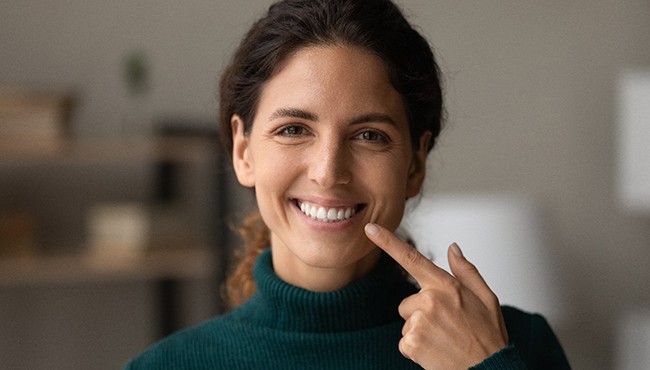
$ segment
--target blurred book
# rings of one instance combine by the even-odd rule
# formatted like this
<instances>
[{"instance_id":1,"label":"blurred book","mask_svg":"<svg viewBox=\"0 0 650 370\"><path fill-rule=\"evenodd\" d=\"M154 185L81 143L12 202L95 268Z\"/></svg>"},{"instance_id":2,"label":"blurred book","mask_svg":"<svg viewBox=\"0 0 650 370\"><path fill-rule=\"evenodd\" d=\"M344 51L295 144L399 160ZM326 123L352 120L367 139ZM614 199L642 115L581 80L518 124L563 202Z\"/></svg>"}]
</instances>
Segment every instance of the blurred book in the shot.
<instances>
[{"instance_id":1,"label":"blurred book","mask_svg":"<svg viewBox=\"0 0 650 370\"><path fill-rule=\"evenodd\" d=\"M36 221L33 215L27 212L15 211L0 211L0 261L6 258L25 257L33 254L36 243Z\"/></svg>"},{"instance_id":2,"label":"blurred book","mask_svg":"<svg viewBox=\"0 0 650 370\"><path fill-rule=\"evenodd\" d=\"M0 149L7 150L36 150L57 148L60 143L69 134L69 123L73 104L73 100L70 94L49 92L16 88L0 87Z\"/></svg>"}]
</instances>

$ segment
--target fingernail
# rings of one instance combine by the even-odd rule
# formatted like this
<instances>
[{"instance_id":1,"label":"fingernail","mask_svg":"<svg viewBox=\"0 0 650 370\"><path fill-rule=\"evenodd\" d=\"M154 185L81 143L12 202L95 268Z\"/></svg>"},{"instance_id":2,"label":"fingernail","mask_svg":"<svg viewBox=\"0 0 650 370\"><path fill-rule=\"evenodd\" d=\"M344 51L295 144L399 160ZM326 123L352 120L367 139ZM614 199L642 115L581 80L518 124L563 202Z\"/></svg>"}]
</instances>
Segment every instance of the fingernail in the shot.
<instances>
[{"instance_id":1,"label":"fingernail","mask_svg":"<svg viewBox=\"0 0 650 370\"><path fill-rule=\"evenodd\" d=\"M373 236L377 235L379 233L379 229L376 225L372 223L368 223L365 227L365 231L368 235Z\"/></svg>"},{"instance_id":2,"label":"fingernail","mask_svg":"<svg viewBox=\"0 0 650 370\"><path fill-rule=\"evenodd\" d=\"M459 246L454 242L455 243L452 243L450 247L453 253L458 257L463 257L463 254Z\"/></svg>"}]
</instances>

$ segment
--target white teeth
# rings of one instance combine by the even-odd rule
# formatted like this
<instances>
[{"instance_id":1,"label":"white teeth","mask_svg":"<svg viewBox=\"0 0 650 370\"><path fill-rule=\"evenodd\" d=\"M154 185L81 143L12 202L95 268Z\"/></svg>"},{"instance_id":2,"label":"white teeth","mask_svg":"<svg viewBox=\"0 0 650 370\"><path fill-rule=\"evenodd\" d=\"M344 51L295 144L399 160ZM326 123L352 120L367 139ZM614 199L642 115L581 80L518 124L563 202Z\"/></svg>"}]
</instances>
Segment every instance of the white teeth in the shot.
<instances>
[{"instance_id":1,"label":"white teeth","mask_svg":"<svg viewBox=\"0 0 650 370\"><path fill-rule=\"evenodd\" d=\"M303 213L311 218L324 222L335 222L344 220L349 218L355 214L355 210L354 207L340 208L326 208L308 204L304 202L299 202L299 208Z\"/></svg>"}]
</instances>

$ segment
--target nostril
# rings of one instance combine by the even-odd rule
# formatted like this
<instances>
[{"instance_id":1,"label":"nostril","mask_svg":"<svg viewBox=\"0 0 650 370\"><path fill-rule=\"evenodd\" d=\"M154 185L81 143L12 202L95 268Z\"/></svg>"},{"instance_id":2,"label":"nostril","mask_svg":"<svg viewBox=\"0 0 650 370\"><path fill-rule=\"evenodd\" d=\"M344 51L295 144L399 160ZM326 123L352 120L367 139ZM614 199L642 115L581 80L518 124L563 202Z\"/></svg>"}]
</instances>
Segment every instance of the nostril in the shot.
<instances>
[{"instance_id":1,"label":"nostril","mask_svg":"<svg viewBox=\"0 0 650 370\"><path fill-rule=\"evenodd\" d=\"M317 161L321 163L311 172L311 179L318 183L322 186L328 188L336 185L347 184L351 182L351 173L346 169L345 165L337 163L332 163L325 158L321 158Z\"/></svg>"}]
</instances>

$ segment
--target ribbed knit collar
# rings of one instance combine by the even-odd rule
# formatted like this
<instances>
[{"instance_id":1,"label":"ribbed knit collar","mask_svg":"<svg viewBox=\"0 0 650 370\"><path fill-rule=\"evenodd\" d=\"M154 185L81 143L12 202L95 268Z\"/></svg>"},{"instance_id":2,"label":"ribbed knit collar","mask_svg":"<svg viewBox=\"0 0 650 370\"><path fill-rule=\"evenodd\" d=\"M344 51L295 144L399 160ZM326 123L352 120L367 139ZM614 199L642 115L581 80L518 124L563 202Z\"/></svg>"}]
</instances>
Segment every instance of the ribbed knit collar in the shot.
<instances>
[{"instance_id":1,"label":"ribbed knit collar","mask_svg":"<svg viewBox=\"0 0 650 370\"><path fill-rule=\"evenodd\" d=\"M399 320L398 305L406 297L416 292L415 287L407 281L403 273L392 259L384 254L373 270L364 277L339 290L331 292L314 292L286 283L275 274L272 264L271 251L267 250L258 257L254 269L254 278L257 285L257 293L242 307L244 315L255 321L260 325L278 330L300 332L337 332L362 330L385 325Z\"/></svg>"}]
</instances>

